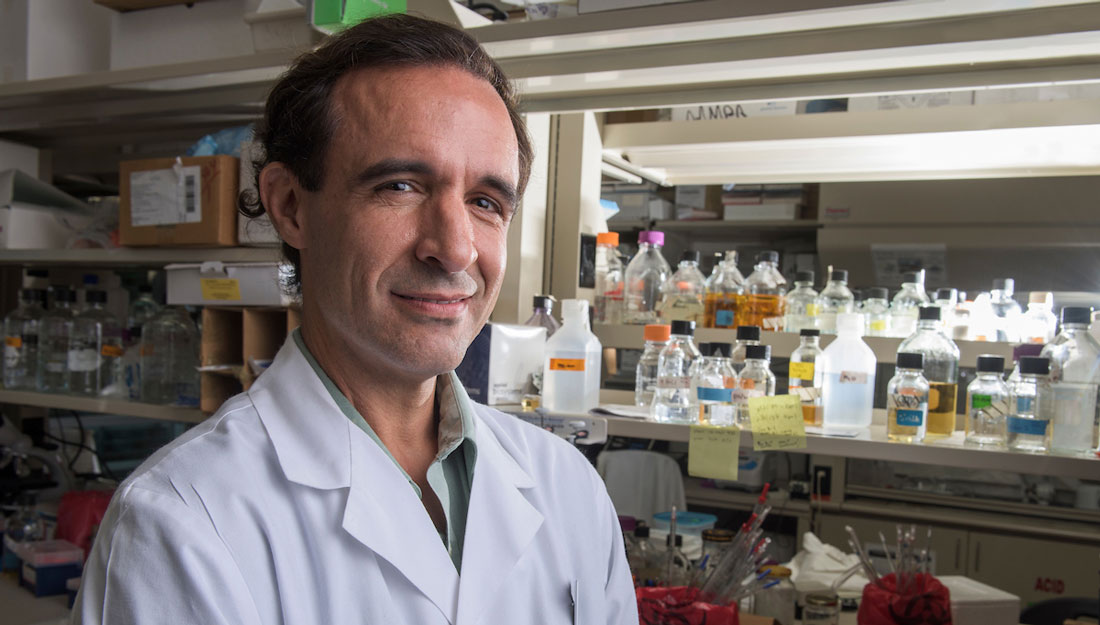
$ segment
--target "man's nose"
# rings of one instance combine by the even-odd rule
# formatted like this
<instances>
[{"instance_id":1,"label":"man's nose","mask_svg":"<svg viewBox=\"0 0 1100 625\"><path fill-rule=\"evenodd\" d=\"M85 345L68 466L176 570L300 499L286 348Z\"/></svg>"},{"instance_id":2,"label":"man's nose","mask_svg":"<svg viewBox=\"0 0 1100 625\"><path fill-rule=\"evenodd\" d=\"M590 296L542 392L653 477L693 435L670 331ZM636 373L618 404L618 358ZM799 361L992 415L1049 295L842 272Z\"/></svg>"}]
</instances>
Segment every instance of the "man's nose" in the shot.
<instances>
[{"instance_id":1,"label":"man's nose","mask_svg":"<svg viewBox=\"0 0 1100 625\"><path fill-rule=\"evenodd\" d=\"M438 267L448 273L458 273L466 270L477 260L478 256L475 240L474 226L469 208L461 194L448 192L433 198L426 210L422 211L419 225L420 229L416 251L419 260Z\"/></svg>"}]
</instances>

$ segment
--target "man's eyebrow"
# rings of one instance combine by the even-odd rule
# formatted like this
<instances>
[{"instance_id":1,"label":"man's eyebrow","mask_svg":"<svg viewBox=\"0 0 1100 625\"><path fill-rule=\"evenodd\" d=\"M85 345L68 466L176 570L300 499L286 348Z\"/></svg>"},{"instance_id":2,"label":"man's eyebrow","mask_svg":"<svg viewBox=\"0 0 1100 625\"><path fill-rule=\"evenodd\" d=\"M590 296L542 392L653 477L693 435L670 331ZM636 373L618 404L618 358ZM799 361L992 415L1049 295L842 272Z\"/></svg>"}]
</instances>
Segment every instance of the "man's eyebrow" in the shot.
<instances>
[{"instance_id":1,"label":"man's eyebrow","mask_svg":"<svg viewBox=\"0 0 1100 625\"><path fill-rule=\"evenodd\" d=\"M512 214L518 209L517 205L519 200L518 193L514 185L510 184L500 177L491 175L482 177L479 181L480 184L491 188L501 195L511 208Z\"/></svg>"},{"instance_id":2,"label":"man's eyebrow","mask_svg":"<svg viewBox=\"0 0 1100 625\"><path fill-rule=\"evenodd\" d=\"M358 186L392 175L405 173L429 175L433 174L434 170L427 162L391 158L380 161L369 166L358 174L355 178L354 185Z\"/></svg>"}]
</instances>

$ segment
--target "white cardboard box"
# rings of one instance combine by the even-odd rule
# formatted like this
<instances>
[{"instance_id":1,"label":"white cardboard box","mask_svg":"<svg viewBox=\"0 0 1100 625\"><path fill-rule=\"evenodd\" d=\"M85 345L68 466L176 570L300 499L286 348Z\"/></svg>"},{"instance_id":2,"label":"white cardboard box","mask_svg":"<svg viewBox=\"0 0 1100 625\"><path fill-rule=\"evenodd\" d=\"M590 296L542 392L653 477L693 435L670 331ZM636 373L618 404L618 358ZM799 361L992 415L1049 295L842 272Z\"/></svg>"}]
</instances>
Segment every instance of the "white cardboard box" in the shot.
<instances>
[{"instance_id":1,"label":"white cardboard box","mask_svg":"<svg viewBox=\"0 0 1100 625\"><path fill-rule=\"evenodd\" d=\"M534 377L542 375L546 338L546 328L518 325L490 323L485 325L468 349L462 362L455 371L472 400L489 405L519 404L526 389L535 382Z\"/></svg>"},{"instance_id":2,"label":"white cardboard box","mask_svg":"<svg viewBox=\"0 0 1100 625\"><path fill-rule=\"evenodd\" d=\"M284 307L292 305L295 301L282 288L283 279L288 275L289 265L273 262L241 263L226 263L212 261L199 264L172 264L165 267L167 275L167 304L172 305L263 306Z\"/></svg>"},{"instance_id":3,"label":"white cardboard box","mask_svg":"<svg viewBox=\"0 0 1100 625\"><path fill-rule=\"evenodd\" d=\"M962 576L942 576L937 578L949 589L953 625L1015 625L1019 622L1020 610L1020 602L1019 597L969 578Z\"/></svg>"},{"instance_id":4,"label":"white cardboard box","mask_svg":"<svg viewBox=\"0 0 1100 625\"><path fill-rule=\"evenodd\" d=\"M726 102L691 106L675 107L671 108L671 121L677 121L721 120L771 116L791 116L797 114L797 101L784 101Z\"/></svg>"},{"instance_id":5,"label":"white cardboard box","mask_svg":"<svg viewBox=\"0 0 1100 625\"><path fill-rule=\"evenodd\" d=\"M853 97L848 99L848 112L909 109L923 109L936 108L944 106L969 106L974 104L974 91L949 91L947 92L930 92L909 94Z\"/></svg>"},{"instance_id":6,"label":"white cardboard box","mask_svg":"<svg viewBox=\"0 0 1100 625\"><path fill-rule=\"evenodd\" d=\"M724 204L723 219L729 221L772 220L793 220L797 218L800 204L796 203L765 203L761 204Z\"/></svg>"}]
</instances>

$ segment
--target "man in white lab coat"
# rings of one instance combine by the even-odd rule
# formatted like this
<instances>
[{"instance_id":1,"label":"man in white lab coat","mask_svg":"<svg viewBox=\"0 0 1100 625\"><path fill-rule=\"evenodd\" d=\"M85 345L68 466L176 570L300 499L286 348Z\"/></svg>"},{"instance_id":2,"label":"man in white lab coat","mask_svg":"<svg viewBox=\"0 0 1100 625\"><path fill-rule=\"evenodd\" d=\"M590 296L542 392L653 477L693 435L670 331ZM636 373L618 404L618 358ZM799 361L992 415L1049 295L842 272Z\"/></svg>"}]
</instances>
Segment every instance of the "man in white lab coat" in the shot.
<instances>
[{"instance_id":1,"label":"man in white lab coat","mask_svg":"<svg viewBox=\"0 0 1100 625\"><path fill-rule=\"evenodd\" d=\"M159 452L120 485L87 562L72 621L85 623L322 624L637 624L633 592L615 512L595 471L571 445L512 417L471 402L452 372L495 304L504 272L506 232L530 172L531 151L508 80L472 38L448 26L398 15L365 22L299 59L273 88L257 136L265 151L256 168L259 196L251 199L249 214L269 214L300 279L304 322L249 391L230 400L211 418Z\"/></svg>"}]
</instances>

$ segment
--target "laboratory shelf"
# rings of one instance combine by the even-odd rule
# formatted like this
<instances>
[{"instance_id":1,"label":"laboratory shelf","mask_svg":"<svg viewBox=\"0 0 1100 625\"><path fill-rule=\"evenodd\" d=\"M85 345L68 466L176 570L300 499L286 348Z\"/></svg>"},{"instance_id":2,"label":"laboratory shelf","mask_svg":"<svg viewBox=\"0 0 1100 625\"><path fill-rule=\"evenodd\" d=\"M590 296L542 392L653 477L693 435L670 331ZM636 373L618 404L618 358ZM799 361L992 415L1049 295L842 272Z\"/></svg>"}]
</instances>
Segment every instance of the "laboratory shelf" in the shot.
<instances>
[{"instance_id":1,"label":"laboratory shelf","mask_svg":"<svg viewBox=\"0 0 1100 625\"><path fill-rule=\"evenodd\" d=\"M86 397L0 389L0 404L13 404L82 412L91 412L161 420L195 423L201 422L208 416L197 409L136 402L116 399Z\"/></svg>"},{"instance_id":2,"label":"laboratory shelf","mask_svg":"<svg viewBox=\"0 0 1100 625\"><path fill-rule=\"evenodd\" d=\"M795 220L746 220L742 221L724 220L659 220L653 222L652 229L667 232L684 232L699 236L724 236L735 235L744 231L814 231L821 227L821 223L813 219L797 219ZM636 220L627 222L608 222L609 230L619 232L627 232L649 228L652 222Z\"/></svg>"},{"instance_id":3,"label":"laboratory shelf","mask_svg":"<svg viewBox=\"0 0 1100 625\"><path fill-rule=\"evenodd\" d=\"M849 458L855 458L976 469L1000 470L1016 473L1095 479L1100 479L1100 459L1093 457L1075 457L1055 455L1035 455L964 447L964 433L958 430L950 437L920 444L902 444L888 441L884 425L873 425L855 437L830 436L816 433L807 433L805 448L785 451ZM608 435L685 442L689 440L691 426L679 424L662 424L635 418L608 416ZM744 448L752 448L752 432L743 429L739 444Z\"/></svg>"},{"instance_id":4,"label":"laboratory shelf","mask_svg":"<svg viewBox=\"0 0 1100 625\"><path fill-rule=\"evenodd\" d=\"M644 326L634 325L595 324L593 330L603 347L641 349L644 344L643 334ZM1014 344L997 342L955 341L960 349L960 366L973 368L979 355L987 354L998 355L1005 358L1007 366L1011 365ZM799 337L797 333L777 332L762 332L762 343L772 347L773 358L786 357L799 345ZM879 362L894 362L898 347L903 339L880 337L864 337L864 341L870 346ZM731 329L697 328L694 339L698 342L734 342L736 338L736 331ZM821 344L824 348L833 340L833 336L827 335L821 337Z\"/></svg>"},{"instance_id":5,"label":"laboratory shelf","mask_svg":"<svg viewBox=\"0 0 1100 625\"><path fill-rule=\"evenodd\" d=\"M280 260L280 251L274 247L171 248L164 247L132 248L123 247L108 249L16 249L0 250L0 264L28 266L65 266L104 267L158 267L174 263L199 263L209 261L234 262L271 262Z\"/></svg>"},{"instance_id":6,"label":"laboratory shelf","mask_svg":"<svg viewBox=\"0 0 1100 625\"><path fill-rule=\"evenodd\" d=\"M705 480L685 476L684 481L685 497L689 505L704 506L723 509L751 511L758 501L759 493L718 488L704 485ZM807 499L792 500L786 492L772 491L767 496L767 503L772 506L771 516L781 516L808 517L810 513L810 505Z\"/></svg>"}]
</instances>

